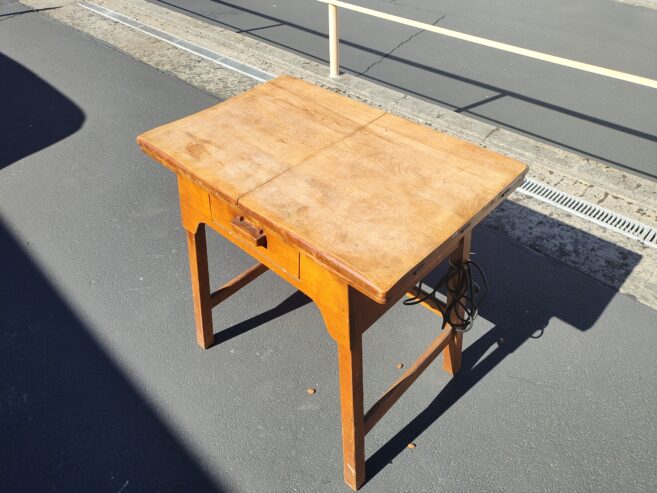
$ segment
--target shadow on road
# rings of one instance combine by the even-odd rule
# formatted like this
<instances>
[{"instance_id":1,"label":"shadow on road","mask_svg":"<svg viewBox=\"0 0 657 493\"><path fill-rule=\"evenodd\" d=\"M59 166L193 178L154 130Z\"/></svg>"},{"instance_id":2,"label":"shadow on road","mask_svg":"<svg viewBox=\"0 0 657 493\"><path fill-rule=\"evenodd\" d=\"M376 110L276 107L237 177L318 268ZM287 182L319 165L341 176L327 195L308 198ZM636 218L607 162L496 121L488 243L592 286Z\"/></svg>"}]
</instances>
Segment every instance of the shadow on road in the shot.
<instances>
[{"instance_id":1,"label":"shadow on road","mask_svg":"<svg viewBox=\"0 0 657 493\"><path fill-rule=\"evenodd\" d=\"M2 107L0 111L0 135L2 135L2 144L0 148L0 169L49 146L65 138L79 130L85 120L85 116L79 107L68 98L37 75L10 58L0 53L0 71L2 82Z\"/></svg>"},{"instance_id":2,"label":"shadow on road","mask_svg":"<svg viewBox=\"0 0 657 493\"><path fill-rule=\"evenodd\" d=\"M492 290L479 310L482 317L496 325L481 336L476 329L466 335L466 340L476 338L464 351L461 370L451 379L430 404L367 460L367 474L369 480L390 462L484 378L498 365L528 341L540 338L552 318L558 318L579 331L586 331L594 325L616 293L613 289L547 257L541 257L531 250L487 228L477 228L473 241L474 259L484 267ZM591 251L613 249L622 265L617 272L619 285L642 258L637 254L577 230L574 234L587 236L586 241ZM428 285L434 283L442 274L441 268L427 278ZM574 228L560 223L561 231ZM544 216L541 220L559 222ZM517 204L509 203L518 208L524 208Z\"/></svg>"},{"instance_id":3,"label":"shadow on road","mask_svg":"<svg viewBox=\"0 0 657 493\"><path fill-rule=\"evenodd\" d=\"M194 460L89 334L88 330L0 221L0 342L0 443L0 491L66 491L73 492L118 491L126 487L128 491L179 492L183 491L214 492L223 491L196 464Z\"/></svg>"},{"instance_id":4,"label":"shadow on road","mask_svg":"<svg viewBox=\"0 0 657 493\"><path fill-rule=\"evenodd\" d=\"M108 356L90 336L88 330L0 220L0 405L0 491L118 491L130 487L129 491L223 491L196 464L194 460L132 386ZM4 55L0 54L0 72L3 84L3 104L0 113L0 132L3 144L0 148L0 169L58 142L80 129L85 119L84 113L69 99L35 74Z\"/></svg>"},{"instance_id":5,"label":"shadow on road","mask_svg":"<svg viewBox=\"0 0 657 493\"><path fill-rule=\"evenodd\" d=\"M367 479L371 479L463 397L488 375L499 364L529 341L541 338L551 319L557 318L580 331L586 331L594 326L616 293L614 289L548 257L543 257L532 250L487 227L476 227L473 241L474 259L484 267L491 289L487 299L481 307L481 317L493 323L494 327L483 334L475 330L466 335L466 341L475 339L464 351L461 370L451 379L430 404L372 455L367 461ZM541 225L539 232L552 231L578 240L573 249L584 248L601 261L614 266L613 273L617 287L621 285L641 259L640 255L531 210L532 220ZM297 291L275 307L215 334L215 346L292 311L312 301L302 293ZM525 218L528 211L522 205L508 201L503 205L508 209L503 217ZM444 274L444 264L425 280L431 286ZM514 228L511 222L507 227Z\"/></svg>"},{"instance_id":6,"label":"shadow on road","mask_svg":"<svg viewBox=\"0 0 657 493\"><path fill-rule=\"evenodd\" d=\"M220 344L260 326L268 322L293 311L313 301L300 291L296 291L276 306L255 316L224 329L215 334L214 341L215 346Z\"/></svg>"}]
</instances>

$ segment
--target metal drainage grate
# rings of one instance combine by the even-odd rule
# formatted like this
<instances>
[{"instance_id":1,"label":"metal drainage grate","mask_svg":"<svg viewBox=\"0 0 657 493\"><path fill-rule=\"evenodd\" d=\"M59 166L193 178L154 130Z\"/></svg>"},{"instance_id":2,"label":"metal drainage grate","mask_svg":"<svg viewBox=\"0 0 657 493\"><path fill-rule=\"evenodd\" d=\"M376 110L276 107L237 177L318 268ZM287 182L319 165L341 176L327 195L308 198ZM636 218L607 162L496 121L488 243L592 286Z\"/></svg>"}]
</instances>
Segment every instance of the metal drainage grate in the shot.
<instances>
[{"instance_id":1,"label":"metal drainage grate","mask_svg":"<svg viewBox=\"0 0 657 493\"><path fill-rule=\"evenodd\" d=\"M557 189L525 177L523 184L517 190L517 191L553 205L570 213L618 232L630 238L638 240L647 245L657 248L657 229L615 213L612 211L563 192Z\"/></svg>"}]
</instances>

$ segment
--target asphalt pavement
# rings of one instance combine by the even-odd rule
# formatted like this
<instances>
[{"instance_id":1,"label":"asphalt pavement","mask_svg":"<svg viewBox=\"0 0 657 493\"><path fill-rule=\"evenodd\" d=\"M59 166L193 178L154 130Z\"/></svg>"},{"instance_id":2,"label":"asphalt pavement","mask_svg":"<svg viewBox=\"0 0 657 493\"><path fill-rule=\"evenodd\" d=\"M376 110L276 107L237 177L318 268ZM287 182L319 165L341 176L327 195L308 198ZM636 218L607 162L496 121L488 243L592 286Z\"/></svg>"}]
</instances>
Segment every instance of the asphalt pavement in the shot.
<instances>
[{"instance_id":1,"label":"asphalt pavement","mask_svg":"<svg viewBox=\"0 0 657 493\"><path fill-rule=\"evenodd\" d=\"M0 259L0 491L135 492L224 491L230 492L349 491L342 481L336 349L311 301L268 272L214 311L217 344L205 352L195 345L184 233L180 227L175 176L139 152L134 140L137 134L215 103L217 99L36 13L12 15L25 7L7 2L0 9L0 39L3 110L0 114ZM657 488L655 406L657 399L657 313L593 280L485 228L477 228L474 242L475 258L486 269L492 291L473 330L467 334L462 371L452 380L434 363L367 437L368 478L363 492L504 491L653 491ZM398 305L365 335L366 406L371 404L399 374L396 363L410 364L437 332L438 320L425 310ZM217 235L209 234L210 273L216 286L247 268L253 261Z\"/></svg>"},{"instance_id":2,"label":"asphalt pavement","mask_svg":"<svg viewBox=\"0 0 657 493\"><path fill-rule=\"evenodd\" d=\"M472 117L653 179L657 178L657 90L566 68L479 46L349 11L340 11L341 69ZM579 61L650 78L657 79L657 10L605 0L555 1L548 2L515 0L434 1L430 0L359 0L352 3L395 15ZM328 62L327 6L312 0L279 0L268 2L257 0L148 0L154 3L259 39L314 60Z\"/></svg>"}]
</instances>

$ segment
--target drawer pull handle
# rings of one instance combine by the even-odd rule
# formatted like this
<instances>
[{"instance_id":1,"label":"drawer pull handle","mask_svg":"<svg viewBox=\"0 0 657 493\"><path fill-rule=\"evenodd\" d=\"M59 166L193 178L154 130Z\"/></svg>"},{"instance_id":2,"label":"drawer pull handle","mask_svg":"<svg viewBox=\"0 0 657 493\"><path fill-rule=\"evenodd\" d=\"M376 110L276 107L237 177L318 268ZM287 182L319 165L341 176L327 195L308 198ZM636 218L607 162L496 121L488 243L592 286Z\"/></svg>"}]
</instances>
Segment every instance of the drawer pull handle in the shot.
<instances>
[{"instance_id":1,"label":"drawer pull handle","mask_svg":"<svg viewBox=\"0 0 657 493\"><path fill-rule=\"evenodd\" d=\"M245 220L243 216L236 216L231 221L235 231L238 234L252 245L258 247L267 247L267 240L263 230L251 224Z\"/></svg>"}]
</instances>

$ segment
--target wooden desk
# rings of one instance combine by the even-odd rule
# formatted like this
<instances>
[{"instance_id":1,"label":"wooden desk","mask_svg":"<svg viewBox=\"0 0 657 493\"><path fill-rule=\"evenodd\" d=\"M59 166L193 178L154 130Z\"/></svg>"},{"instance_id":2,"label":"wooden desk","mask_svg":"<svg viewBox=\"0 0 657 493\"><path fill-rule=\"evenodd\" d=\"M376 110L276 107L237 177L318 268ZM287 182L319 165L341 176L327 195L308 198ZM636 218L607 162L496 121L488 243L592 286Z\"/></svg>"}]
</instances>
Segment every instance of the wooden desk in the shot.
<instances>
[{"instance_id":1,"label":"wooden desk","mask_svg":"<svg viewBox=\"0 0 657 493\"><path fill-rule=\"evenodd\" d=\"M212 308L269 269L312 298L318 307L338 350L345 482L355 490L365 482L364 437L424 369L444 350L444 369L453 374L460 366L462 337L448 325L426 351L366 414L363 407L362 333L443 260L466 261L470 253L471 229L520 184L527 168L524 164L290 77L280 77L225 102L137 137L142 150L177 174L183 227L187 233L198 344L205 349L213 344ZM210 290L205 237L205 224L254 257L259 263L216 291ZM433 302L424 305L436 311Z\"/></svg>"}]
</instances>

